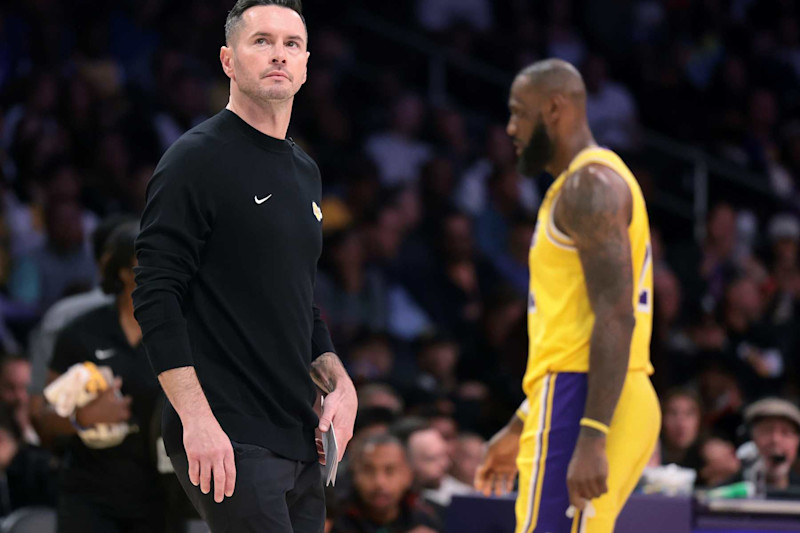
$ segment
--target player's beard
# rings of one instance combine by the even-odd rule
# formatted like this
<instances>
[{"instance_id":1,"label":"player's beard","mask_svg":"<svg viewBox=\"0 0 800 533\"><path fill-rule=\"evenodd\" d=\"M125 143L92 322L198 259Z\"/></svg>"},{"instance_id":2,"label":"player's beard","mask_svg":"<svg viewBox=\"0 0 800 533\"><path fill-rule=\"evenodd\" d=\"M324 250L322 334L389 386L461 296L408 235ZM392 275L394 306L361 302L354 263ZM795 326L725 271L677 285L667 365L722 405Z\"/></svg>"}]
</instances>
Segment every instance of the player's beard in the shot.
<instances>
[{"instance_id":1,"label":"player's beard","mask_svg":"<svg viewBox=\"0 0 800 533\"><path fill-rule=\"evenodd\" d=\"M534 177L541 173L554 155L555 147L547 132L545 125L540 116L535 127L528 143L523 150L518 161L518 169L521 174L525 176Z\"/></svg>"}]
</instances>

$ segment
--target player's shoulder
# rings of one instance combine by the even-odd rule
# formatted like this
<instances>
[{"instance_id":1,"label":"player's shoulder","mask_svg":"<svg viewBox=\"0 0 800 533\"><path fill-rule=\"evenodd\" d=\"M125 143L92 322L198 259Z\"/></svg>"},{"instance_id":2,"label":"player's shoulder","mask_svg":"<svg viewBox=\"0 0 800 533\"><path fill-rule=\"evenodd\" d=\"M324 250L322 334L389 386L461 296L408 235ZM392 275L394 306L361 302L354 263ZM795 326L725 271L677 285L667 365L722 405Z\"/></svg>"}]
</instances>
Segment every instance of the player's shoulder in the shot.
<instances>
[{"instance_id":1,"label":"player's shoulder","mask_svg":"<svg viewBox=\"0 0 800 533\"><path fill-rule=\"evenodd\" d=\"M573 170L567 175L561 189L560 202L566 207L570 207L584 211L605 210L615 206L619 207L631 203L631 193L629 185L620 172L605 164L598 162L590 162Z\"/></svg>"}]
</instances>

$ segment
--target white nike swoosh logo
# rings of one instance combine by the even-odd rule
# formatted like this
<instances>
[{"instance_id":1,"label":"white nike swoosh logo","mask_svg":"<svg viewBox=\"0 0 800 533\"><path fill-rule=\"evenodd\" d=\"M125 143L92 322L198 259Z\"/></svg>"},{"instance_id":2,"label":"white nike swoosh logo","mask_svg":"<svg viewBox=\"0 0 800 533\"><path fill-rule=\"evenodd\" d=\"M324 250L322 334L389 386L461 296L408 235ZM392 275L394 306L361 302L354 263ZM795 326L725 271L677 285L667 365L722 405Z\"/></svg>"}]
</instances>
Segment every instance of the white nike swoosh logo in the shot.
<instances>
[{"instance_id":1,"label":"white nike swoosh logo","mask_svg":"<svg viewBox=\"0 0 800 533\"><path fill-rule=\"evenodd\" d=\"M265 202L270 198L271 198L272 194L269 195L262 199L260 199L256 196L254 196L255 203L259 205L263 204Z\"/></svg>"},{"instance_id":2,"label":"white nike swoosh logo","mask_svg":"<svg viewBox=\"0 0 800 533\"><path fill-rule=\"evenodd\" d=\"M113 349L106 349L104 350L99 349L95 350L95 357L99 360L105 360L110 358L114 356L115 354L115 350Z\"/></svg>"}]
</instances>

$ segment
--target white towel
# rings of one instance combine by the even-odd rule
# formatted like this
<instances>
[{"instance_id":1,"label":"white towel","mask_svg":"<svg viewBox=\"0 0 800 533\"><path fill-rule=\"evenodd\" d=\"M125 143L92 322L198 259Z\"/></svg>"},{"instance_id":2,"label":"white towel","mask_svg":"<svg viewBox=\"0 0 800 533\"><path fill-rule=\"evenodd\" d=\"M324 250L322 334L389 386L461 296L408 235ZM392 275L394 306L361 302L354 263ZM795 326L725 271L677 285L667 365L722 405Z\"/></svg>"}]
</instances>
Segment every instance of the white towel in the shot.
<instances>
[{"instance_id":1,"label":"white towel","mask_svg":"<svg viewBox=\"0 0 800 533\"><path fill-rule=\"evenodd\" d=\"M91 380L96 377L92 369L96 368L90 363L79 363L70 367L67 371L45 388L44 395L59 416L66 418L72 415L77 408L85 406L99 395L95 392L90 392L87 387ZM100 424L77 433L87 447L99 449L112 447L119 445L129 433L131 428L128 423L119 423L115 424ZM106 387L113 382L113 373L109 367L98 367L97 371L102 375Z\"/></svg>"}]
</instances>

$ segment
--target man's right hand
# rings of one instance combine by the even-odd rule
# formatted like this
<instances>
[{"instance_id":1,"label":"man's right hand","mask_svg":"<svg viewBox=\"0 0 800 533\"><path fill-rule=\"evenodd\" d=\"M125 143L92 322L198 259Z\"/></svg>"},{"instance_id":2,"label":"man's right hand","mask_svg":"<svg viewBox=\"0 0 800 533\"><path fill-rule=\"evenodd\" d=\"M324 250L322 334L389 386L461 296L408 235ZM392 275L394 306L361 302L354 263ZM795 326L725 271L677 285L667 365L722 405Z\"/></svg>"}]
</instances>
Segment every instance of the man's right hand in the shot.
<instances>
[{"instance_id":1,"label":"man's right hand","mask_svg":"<svg viewBox=\"0 0 800 533\"><path fill-rule=\"evenodd\" d=\"M77 409L75 413L75 419L78 424L83 427L91 427L101 423L110 424L125 422L129 420L131 415L130 405L132 400L130 396L120 396L121 379L116 378L113 385L100 393L94 400L84 406Z\"/></svg>"},{"instance_id":2,"label":"man's right hand","mask_svg":"<svg viewBox=\"0 0 800 533\"><path fill-rule=\"evenodd\" d=\"M189 478L192 484L199 487L204 494L209 494L213 477L214 501L220 504L225 497L231 497L234 491L236 476L236 470L232 443L221 427L214 415L209 413L203 416L195 416L183 421L183 441L188 461L188 470Z\"/></svg>"},{"instance_id":3,"label":"man's right hand","mask_svg":"<svg viewBox=\"0 0 800 533\"><path fill-rule=\"evenodd\" d=\"M489 442L486 454L476 472L475 487L486 496L494 495L503 495L512 491L517 472L517 466L516 461L519 450L519 433L513 430L507 425L494 435Z\"/></svg>"}]
</instances>

